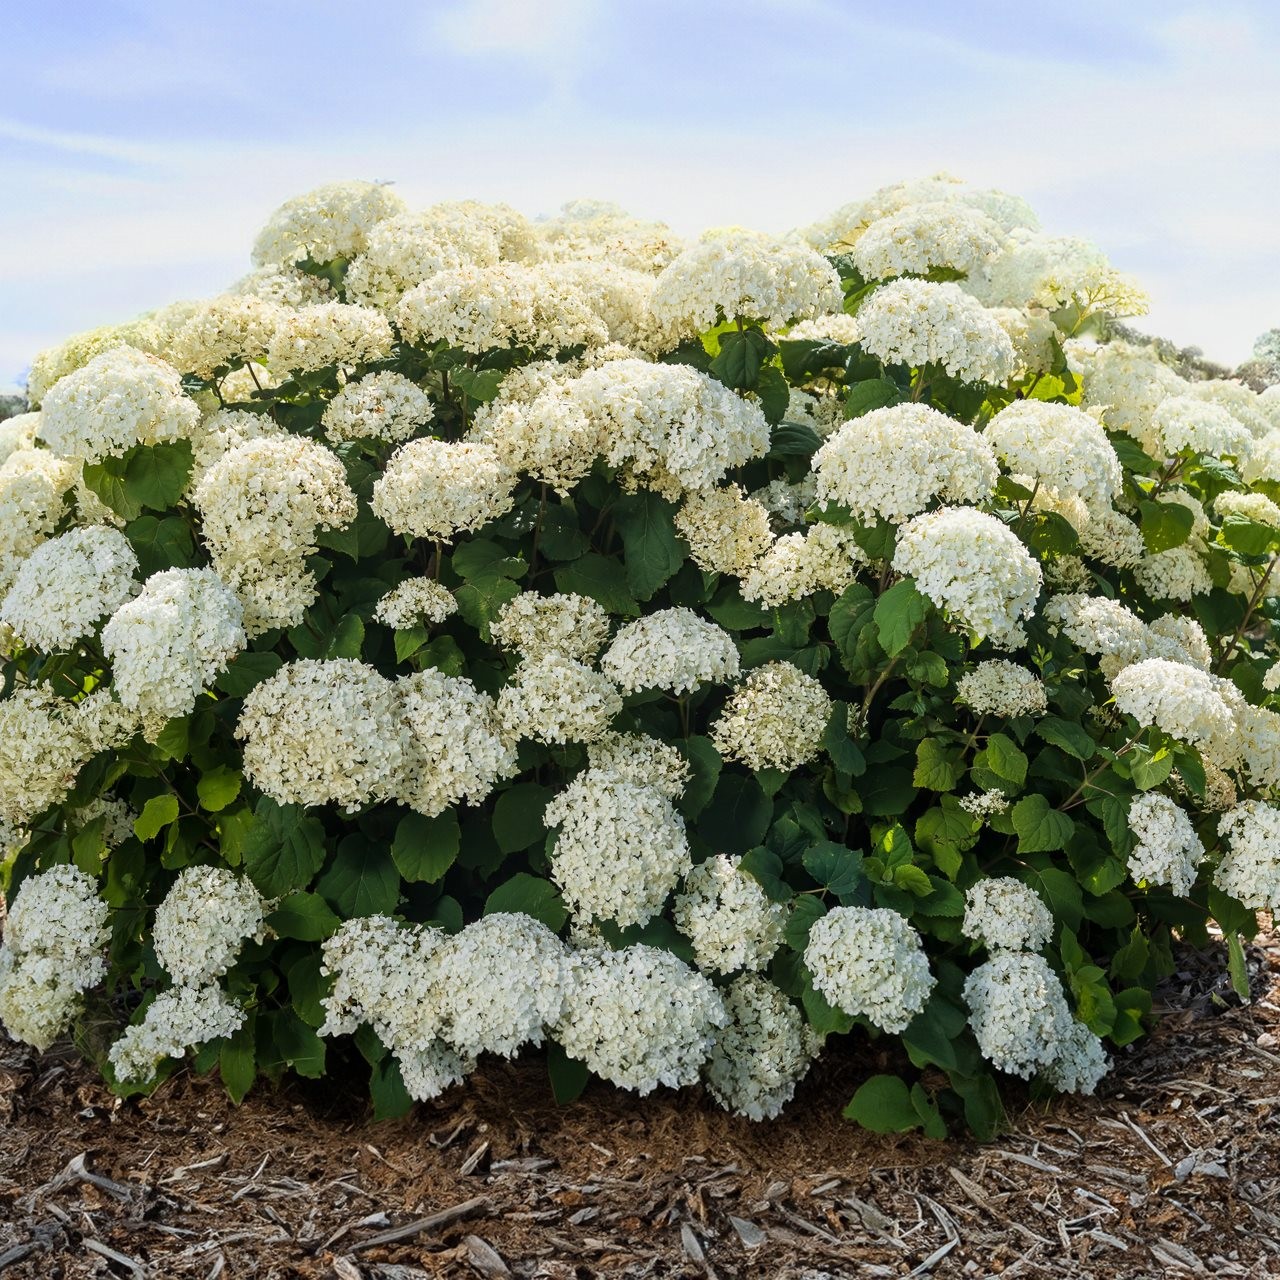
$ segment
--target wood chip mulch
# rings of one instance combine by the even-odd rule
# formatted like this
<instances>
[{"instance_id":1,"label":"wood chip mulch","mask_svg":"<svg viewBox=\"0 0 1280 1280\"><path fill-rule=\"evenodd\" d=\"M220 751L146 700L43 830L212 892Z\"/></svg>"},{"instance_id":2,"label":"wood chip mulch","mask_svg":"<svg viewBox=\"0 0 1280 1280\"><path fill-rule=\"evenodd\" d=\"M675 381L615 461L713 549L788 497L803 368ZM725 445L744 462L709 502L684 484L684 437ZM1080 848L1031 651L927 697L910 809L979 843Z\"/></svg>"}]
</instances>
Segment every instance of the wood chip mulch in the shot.
<instances>
[{"instance_id":1,"label":"wood chip mulch","mask_svg":"<svg viewBox=\"0 0 1280 1280\"><path fill-rule=\"evenodd\" d=\"M1245 1007L1229 994L1220 951L1184 954L1179 973L1161 994L1163 1020L1153 1037L1123 1054L1095 1099L1012 1100L1011 1131L991 1145L871 1135L839 1119L839 1109L866 1074L894 1067L888 1058L825 1059L780 1121L762 1126L724 1116L694 1091L639 1099L596 1084L572 1107L557 1107L537 1060L487 1063L465 1086L395 1122L368 1121L355 1092L328 1082L260 1090L235 1109L214 1081L178 1075L148 1099L120 1104L69 1051L40 1056L0 1039L0 1278L147 1277L156 1280L229 1277L413 1280L422 1277L736 1277L823 1280L827 1277L1255 1277L1280 1276L1280 936L1250 949L1255 999Z\"/></svg>"}]
</instances>

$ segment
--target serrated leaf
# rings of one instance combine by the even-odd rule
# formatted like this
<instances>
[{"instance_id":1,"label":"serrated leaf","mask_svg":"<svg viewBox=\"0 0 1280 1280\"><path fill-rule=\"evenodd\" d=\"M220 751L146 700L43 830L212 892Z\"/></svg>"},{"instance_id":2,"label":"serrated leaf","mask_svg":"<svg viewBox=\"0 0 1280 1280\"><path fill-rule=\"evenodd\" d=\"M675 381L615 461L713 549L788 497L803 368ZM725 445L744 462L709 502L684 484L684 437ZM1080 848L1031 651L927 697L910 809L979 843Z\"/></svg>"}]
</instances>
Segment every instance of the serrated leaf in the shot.
<instances>
[{"instance_id":1,"label":"serrated leaf","mask_svg":"<svg viewBox=\"0 0 1280 1280\"><path fill-rule=\"evenodd\" d=\"M615 523L624 545L625 577L630 590L638 600L646 601L679 570L687 555L687 547L676 534L674 523L675 505L650 490L622 497L614 504L613 513Z\"/></svg>"},{"instance_id":2,"label":"serrated leaf","mask_svg":"<svg viewBox=\"0 0 1280 1280\"><path fill-rule=\"evenodd\" d=\"M921 1127L923 1121L913 1102L911 1090L899 1076L883 1074L872 1077L859 1087L843 1111L844 1116L872 1132L881 1133L903 1132Z\"/></svg>"},{"instance_id":3,"label":"serrated leaf","mask_svg":"<svg viewBox=\"0 0 1280 1280\"><path fill-rule=\"evenodd\" d=\"M159 832L177 820L179 813L178 798L170 793L149 798L134 823L134 831L138 838L144 842L157 836Z\"/></svg>"},{"instance_id":4,"label":"serrated leaf","mask_svg":"<svg viewBox=\"0 0 1280 1280\"><path fill-rule=\"evenodd\" d=\"M897 655L909 644L915 632L927 615L929 603L919 592L911 579L904 579L887 590L876 602L874 613L880 644L890 657Z\"/></svg>"},{"instance_id":5,"label":"serrated leaf","mask_svg":"<svg viewBox=\"0 0 1280 1280\"><path fill-rule=\"evenodd\" d=\"M1096 742L1080 724L1054 716L1046 716L1037 721L1034 731L1039 737L1065 751L1077 759L1087 762L1096 752Z\"/></svg>"},{"instance_id":6,"label":"serrated leaf","mask_svg":"<svg viewBox=\"0 0 1280 1280\"><path fill-rule=\"evenodd\" d=\"M1074 821L1067 815L1052 808L1045 797L1035 794L1023 797L1011 809L1011 819L1018 838L1018 850L1020 854L1060 850L1065 848L1075 829Z\"/></svg>"},{"instance_id":7,"label":"serrated leaf","mask_svg":"<svg viewBox=\"0 0 1280 1280\"><path fill-rule=\"evenodd\" d=\"M433 817L411 812L399 821L391 848L392 858L402 878L409 883L437 883L456 861L461 845L461 830L455 813L448 811Z\"/></svg>"},{"instance_id":8,"label":"serrated leaf","mask_svg":"<svg viewBox=\"0 0 1280 1280\"><path fill-rule=\"evenodd\" d=\"M395 911L400 891L400 876L388 849L360 834L351 834L341 840L329 866L317 880L316 889L344 919L377 915L388 915Z\"/></svg>"},{"instance_id":9,"label":"serrated leaf","mask_svg":"<svg viewBox=\"0 0 1280 1280\"><path fill-rule=\"evenodd\" d=\"M486 915L501 912L525 913L540 921L557 933L568 917L568 912L558 891L550 881L524 872L519 872L493 890L487 898L484 909Z\"/></svg>"},{"instance_id":10,"label":"serrated leaf","mask_svg":"<svg viewBox=\"0 0 1280 1280\"><path fill-rule=\"evenodd\" d=\"M243 780L239 771L224 765L219 765L202 773L197 784L197 795L201 807L210 812L218 812L224 809L236 799L240 792Z\"/></svg>"},{"instance_id":11,"label":"serrated leaf","mask_svg":"<svg viewBox=\"0 0 1280 1280\"><path fill-rule=\"evenodd\" d=\"M917 749L917 761L913 779L914 786L937 792L951 792L964 774L965 770L962 751L957 747L947 745L935 738L926 738L919 743Z\"/></svg>"},{"instance_id":12,"label":"serrated leaf","mask_svg":"<svg viewBox=\"0 0 1280 1280\"><path fill-rule=\"evenodd\" d=\"M332 935L342 923L319 894L305 891L295 891L285 897L267 918L267 923L279 937L308 941L320 941Z\"/></svg>"},{"instance_id":13,"label":"serrated leaf","mask_svg":"<svg viewBox=\"0 0 1280 1280\"><path fill-rule=\"evenodd\" d=\"M264 897L276 898L307 886L323 864L325 856L324 829L318 820L296 805L281 806L265 797L257 804L252 824L243 835L242 853L245 870Z\"/></svg>"}]
</instances>

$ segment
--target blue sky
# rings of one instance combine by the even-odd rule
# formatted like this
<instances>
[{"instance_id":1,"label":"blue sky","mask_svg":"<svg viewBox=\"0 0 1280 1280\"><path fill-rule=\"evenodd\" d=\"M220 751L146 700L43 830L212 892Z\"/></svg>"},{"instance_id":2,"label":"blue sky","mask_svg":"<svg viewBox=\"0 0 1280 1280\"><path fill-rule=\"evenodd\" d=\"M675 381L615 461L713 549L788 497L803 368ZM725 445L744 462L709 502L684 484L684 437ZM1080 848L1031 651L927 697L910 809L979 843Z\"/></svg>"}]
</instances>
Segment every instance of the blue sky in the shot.
<instances>
[{"instance_id":1,"label":"blue sky","mask_svg":"<svg viewBox=\"0 0 1280 1280\"><path fill-rule=\"evenodd\" d=\"M1246 357L1256 334L1280 322L1280 9L1268 0L1245 3L1009 3L993 0L849 3L838 0L650 0L454 0L355 4L316 0L70 3L5 7L0 112L0 390L16 385L32 353L72 332L181 298L209 295L243 272L254 231L280 200L323 181L352 177L388 179L415 205L446 198L504 199L533 215L580 196L612 199L688 233L727 221L779 230L812 220L884 183L941 169L1027 196L1048 229L1091 237L1153 293L1148 327L1232 364Z\"/></svg>"}]
</instances>

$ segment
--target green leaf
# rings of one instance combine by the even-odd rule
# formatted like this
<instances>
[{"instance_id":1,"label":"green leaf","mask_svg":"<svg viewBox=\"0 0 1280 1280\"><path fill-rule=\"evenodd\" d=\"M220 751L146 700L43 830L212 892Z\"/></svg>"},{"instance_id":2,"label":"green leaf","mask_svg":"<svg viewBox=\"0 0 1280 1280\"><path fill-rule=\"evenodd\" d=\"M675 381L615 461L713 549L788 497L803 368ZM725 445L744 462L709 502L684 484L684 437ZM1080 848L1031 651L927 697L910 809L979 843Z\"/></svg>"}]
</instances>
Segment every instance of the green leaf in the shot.
<instances>
[{"instance_id":1,"label":"green leaf","mask_svg":"<svg viewBox=\"0 0 1280 1280\"><path fill-rule=\"evenodd\" d=\"M402 878L411 883L437 883L457 859L461 844L461 832L456 813L448 811L433 817L411 812L399 821L391 848L392 858Z\"/></svg>"},{"instance_id":2,"label":"green leaf","mask_svg":"<svg viewBox=\"0 0 1280 1280\"><path fill-rule=\"evenodd\" d=\"M557 591L564 593L577 593L594 599L610 613L637 617L640 611L629 587L625 570L619 559L590 553L556 569L554 575Z\"/></svg>"},{"instance_id":3,"label":"green leaf","mask_svg":"<svg viewBox=\"0 0 1280 1280\"><path fill-rule=\"evenodd\" d=\"M863 627L873 620L875 599L869 588L862 584L856 583L846 589L832 606L828 618L828 628L832 639L847 662L855 659L855 647Z\"/></svg>"},{"instance_id":4,"label":"green leaf","mask_svg":"<svg viewBox=\"0 0 1280 1280\"><path fill-rule=\"evenodd\" d=\"M949 747L936 738L925 738L917 746L917 762L913 780L915 786L938 792L951 792L964 774L965 768L962 751L957 747Z\"/></svg>"},{"instance_id":5,"label":"green leaf","mask_svg":"<svg viewBox=\"0 0 1280 1280\"><path fill-rule=\"evenodd\" d=\"M311 942L324 940L336 931L341 922L328 905L318 894L305 891L296 891L287 895L267 918L267 923L279 937Z\"/></svg>"},{"instance_id":6,"label":"green leaf","mask_svg":"<svg viewBox=\"0 0 1280 1280\"><path fill-rule=\"evenodd\" d=\"M884 1074L873 1076L858 1088L842 1114L875 1134L903 1132L922 1127L926 1123L917 1108L908 1085L898 1076Z\"/></svg>"},{"instance_id":7,"label":"green leaf","mask_svg":"<svg viewBox=\"0 0 1280 1280\"><path fill-rule=\"evenodd\" d=\"M1024 797L1013 806L1010 817L1018 837L1018 854L1060 850L1065 848L1075 829L1073 820L1067 815L1052 808L1046 798L1036 793Z\"/></svg>"},{"instance_id":8,"label":"green leaf","mask_svg":"<svg viewBox=\"0 0 1280 1280\"><path fill-rule=\"evenodd\" d=\"M894 869L892 878L895 886L908 892L919 898L928 897L933 891L933 885L928 875L921 869L913 864L905 864Z\"/></svg>"},{"instance_id":9,"label":"green leaf","mask_svg":"<svg viewBox=\"0 0 1280 1280\"><path fill-rule=\"evenodd\" d=\"M687 818L695 818L701 813L714 794L723 765L723 760L708 737L695 735L674 743L691 767L691 776L676 804L677 809Z\"/></svg>"},{"instance_id":10,"label":"green leaf","mask_svg":"<svg viewBox=\"0 0 1280 1280\"><path fill-rule=\"evenodd\" d=\"M788 458L802 457L807 458L817 451L822 442L816 431L808 424L784 421L774 427L771 433L768 458L780 460Z\"/></svg>"},{"instance_id":11,"label":"green leaf","mask_svg":"<svg viewBox=\"0 0 1280 1280\"><path fill-rule=\"evenodd\" d=\"M583 1093L590 1079L590 1072L585 1063L570 1057L558 1043L551 1041L547 1049L547 1065L554 1098L559 1105L566 1105L574 1101Z\"/></svg>"},{"instance_id":12,"label":"green leaf","mask_svg":"<svg viewBox=\"0 0 1280 1280\"><path fill-rule=\"evenodd\" d=\"M825 841L810 846L803 854L802 861L806 871L821 885L837 896L842 897L853 894L864 880L862 852L830 841Z\"/></svg>"},{"instance_id":13,"label":"green leaf","mask_svg":"<svg viewBox=\"0 0 1280 1280\"><path fill-rule=\"evenodd\" d=\"M567 920L568 912L558 891L550 881L524 872L519 872L498 886L489 894L484 907L484 915L502 912L523 913L541 921L557 933Z\"/></svg>"},{"instance_id":14,"label":"green leaf","mask_svg":"<svg viewBox=\"0 0 1280 1280\"><path fill-rule=\"evenodd\" d=\"M1004 1126L1005 1114L998 1085L994 1077L986 1072L976 1075L967 1075L949 1071L948 1076L953 1089L962 1099L966 1123L979 1141L985 1142L993 1140Z\"/></svg>"},{"instance_id":15,"label":"green leaf","mask_svg":"<svg viewBox=\"0 0 1280 1280\"><path fill-rule=\"evenodd\" d=\"M807 945L809 934L814 924L826 914L826 910L819 898L812 895L801 895L796 898L784 929L784 939L787 945L798 953L803 953Z\"/></svg>"},{"instance_id":16,"label":"green leaf","mask_svg":"<svg viewBox=\"0 0 1280 1280\"><path fill-rule=\"evenodd\" d=\"M163 512L171 510L181 497L190 477L193 461L192 445L186 439L171 442L137 446L126 455L125 489L130 500L140 506Z\"/></svg>"},{"instance_id":17,"label":"green leaf","mask_svg":"<svg viewBox=\"0 0 1280 1280\"><path fill-rule=\"evenodd\" d=\"M521 592L519 585L508 577L496 576L482 576L474 581L467 581L454 592L460 616L487 640L491 623L496 620L503 606Z\"/></svg>"},{"instance_id":18,"label":"green leaf","mask_svg":"<svg viewBox=\"0 0 1280 1280\"><path fill-rule=\"evenodd\" d=\"M452 370L451 378L454 385L471 399L479 403L488 403L498 396L501 384L508 371L504 369L494 369L476 370L460 364Z\"/></svg>"},{"instance_id":19,"label":"green leaf","mask_svg":"<svg viewBox=\"0 0 1280 1280\"><path fill-rule=\"evenodd\" d=\"M1233 990L1243 1002L1248 1003L1251 998L1251 988L1240 934L1232 933L1227 936L1228 950L1228 968Z\"/></svg>"},{"instance_id":20,"label":"green leaf","mask_svg":"<svg viewBox=\"0 0 1280 1280\"><path fill-rule=\"evenodd\" d=\"M191 530L183 519L173 515L160 520L156 516L144 515L132 521L124 531L139 560L140 574L145 578L170 568L191 566L195 558L195 548Z\"/></svg>"},{"instance_id":21,"label":"green leaf","mask_svg":"<svg viewBox=\"0 0 1280 1280\"><path fill-rule=\"evenodd\" d=\"M884 817L895 817L905 813L919 794L913 782L913 769L909 766L890 764L870 766L865 775L859 780L857 789L865 811L869 816Z\"/></svg>"},{"instance_id":22,"label":"green leaf","mask_svg":"<svg viewBox=\"0 0 1280 1280\"><path fill-rule=\"evenodd\" d=\"M872 410L896 404L901 400L902 394L897 385L890 380L881 378L857 382L850 386L846 395L846 418L854 419L864 415Z\"/></svg>"},{"instance_id":23,"label":"green leaf","mask_svg":"<svg viewBox=\"0 0 1280 1280\"><path fill-rule=\"evenodd\" d=\"M1237 514L1229 514L1222 520L1221 535L1223 543L1244 555L1257 556L1274 554L1278 539L1277 531L1269 525L1261 524Z\"/></svg>"},{"instance_id":24,"label":"green leaf","mask_svg":"<svg viewBox=\"0 0 1280 1280\"><path fill-rule=\"evenodd\" d=\"M756 386L762 365L774 348L763 332L756 328L748 328L741 331L727 331L720 336L720 350L710 364L710 372L725 385L736 390L750 390Z\"/></svg>"},{"instance_id":25,"label":"green leaf","mask_svg":"<svg viewBox=\"0 0 1280 1280\"><path fill-rule=\"evenodd\" d=\"M394 633L394 645L397 663L403 663L420 651L426 644L430 637L429 628L419 625L404 629L397 629Z\"/></svg>"},{"instance_id":26,"label":"green leaf","mask_svg":"<svg viewBox=\"0 0 1280 1280\"><path fill-rule=\"evenodd\" d=\"M324 659L357 659L361 658L365 631L362 619L354 613L349 613L339 621L328 640L324 654Z\"/></svg>"},{"instance_id":27,"label":"green leaf","mask_svg":"<svg viewBox=\"0 0 1280 1280\"><path fill-rule=\"evenodd\" d=\"M243 697L264 680L277 672L283 664L283 660L278 654L270 652L244 652L237 656L227 668L217 676L214 682L217 688L233 697Z\"/></svg>"},{"instance_id":28,"label":"green leaf","mask_svg":"<svg viewBox=\"0 0 1280 1280\"><path fill-rule=\"evenodd\" d=\"M140 840L145 841L152 839L163 829L176 821L179 813L179 803L177 797L170 793L153 797L146 802L134 824L134 832Z\"/></svg>"},{"instance_id":29,"label":"green leaf","mask_svg":"<svg viewBox=\"0 0 1280 1280\"><path fill-rule=\"evenodd\" d=\"M1007 791L1021 789L1025 782L1029 763L1027 756L1010 737L1001 733L994 733L988 739L986 747L975 756L973 775L975 784L987 788L997 788Z\"/></svg>"},{"instance_id":30,"label":"green leaf","mask_svg":"<svg viewBox=\"0 0 1280 1280\"><path fill-rule=\"evenodd\" d=\"M118 457L108 457L97 463L84 463L83 476L86 487L104 503L126 521L133 521L141 515L142 505L129 491L126 482L126 460Z\"/></svg>"},{"instance_id":31,"label":"green leaf","mask_svg":"<svg viewBox=\"0 0 1280 1280\"><path fill-rule=\"evenodd\" d=\"M272 1045L280 1061L304 1078L317 1079L324 1075L326 1047L314 1029L306 1024L292 1008L284 1008L269 1016Z\"/></svg>"},{"instance_id":32,"label":"green leaf","mask_svg":"<svg viewBox=\"0 0 1280 1280\"><path fill-rule=\"evenodd\" d=\"M904 579L887 590L876 602L874 613L880 644L889 656L895 656L909 644L915 632L927 615L929 603L919 592L911 579Z\"/></svg>"},{"instance_id":33,"label":"green leaf","mask_svg":"<svg viewBox=\"0 0 1280 1280\"><path fill-rule=\"evenodd\" d=\"M197 784L197 795L201 807L210 812L217 812L223 810L236 799L240 792L243 780L239 771L224 765L217 765L202 774Z\"/></svg>"},{"instance_id":34,"label":"green leaf","mask_svg":"<svg viewBox=\"0 0 1280 1280\"><path fill-rule=\"evenodd\" d=\"M533 783L519 783L500 794L494 806L492 822L493 834L502 853L510 854L543 842L547 832L544 820L545 809L555 795L554 789Z\"/></svg>"},{"instance_id":35,"label":"green leaf","mask_svg":"<svg viewBox=\"0 0 1280 1280\"><path fill-rule=\"evenodd\" d=\"M1019 877L1039 894L1054 916L1069 928L1078 929L1084 916L1082 891L1074 876L1063 870L1054 867L1032 868L1021 872Z\"/></svg>"},{"instance_id":36,"label":"green leaf","mask_svg":"<svg viewBox=\"0 0 1280 1280\"><path fill-rule=\"evenodd\" d=\"M1096 750L1096 742L1080 724L1054 716L1047 716L1037 721L1034 732L1046 741L1060 748L1077 759L1084 761L1091 759Z\"/></svg>"},{"instance_id":37,"label":"green leaf","mask_svg":"<svg viewBox=\"0 0 1280 1280\"><path fill-rule=\"evenodd\" d=\"M330 979L322 971L323 954L318 950L311 949L304 952L288 964L286 973L291 1006L303 1021L313 1028L320 1028L326 1020L326 1011L323 1002L331 987Z\"/></svg>"},{"instance_id":38,"label":"green leaf","mask_svg":"<svg viewBox=\"0 0 1280 1280\"><path fill-rule=\"evenodd\" d=\"M1141 501L1139 505L1141 530L1143 538L1149 552L1155 554L1184 544L1190 536L1195 521L1192 511L1180 503L1172 502Z\"/></svg>"},{"instance_id":39,"label":"green leaf","mask_svg":"<svg viewBox=\"0 0 1280 1280\"><path fill-rule=\"evenodd\" d=\"M616 526L623 542L626 580L631 591L638 600L647 600L679 570L687 555L687 547L677 536L674 524L675 506L651 490L643 490L635 494L622 496L614 505L613 514Z\"/></svg>"},{"instance_id":40,"label":"green leaf","mask_svg":"<svg viewBox=\"0 0 1280 1280\"><path fill-rule=\"evenodd\" d=\"M234 1104L239 1105L252 1087L256 1076L255 1031L255 1016L251 1011L238 1030L223 1041L219 1053L219 1072L224 1088Z\"/></svg>"},{"instance_id":41,"label":"green leaf","mask_svg":"<svg viewBox=\"0 0 1280 1280\"><path fill-rule=\"evenodd\" d=\"M783 418L789 405L791 388L781 370L773 365L766 365L760 369L754 390L767 423L771 426L776 426Z\"/></svg>"},{"instance_id":42,"label":"green leaf","mask_svg":"<svg viewBox=\"0 0 1280 1280\"><path fill-rule=\"evenodd\" d=\"M401 1070L397 1060L388 1054L370 1066L370 1094L375 1122L400 1118L412 1110L413 1100L405 1087Z\"/></svg>"},{"instance_id":43,"label":"green leaf","mask_svg":"<svg viewBox=\"0 0 1280 1280\"><path fill-rule=\"evenodd\" d=\"M527 568L525 560L519 555L512 555L499 543L491 539L476 537L457 546L450 558L450 563L455 572L464 579L470 581L486 578L499 577L518 579L523 576Z\"/></svg>"},{"instance_id":44,"label":"green leaf","mask_svg":"<svg viewBox=\"0 0 1280 1280\"><path fill-rule=\"evenodd\" d=\"M755 778L736 773L722 773L710 802L701 814L698 824L698 832L719 851L729 854L741 854L763 841L772 817L773 805Z\"/></svg>"},{"instance_id":45,"label":"green leaf","mask_svg":"<svg viewBox=\"0 0 1280 1280\"><path fill-rule=\"evenodd\" d=\"M391 914L397 905L400 891L400 876L388 848L354 832L341 840L330 865L317 881L316 888L344 919Z\"/></svg>"},{"instance_id":46,"label":"green leaf","mask_svg":"<svg viewBox=\"0 0 1280 1280\"><path fill-rule=\"evenodd\" d=\"M245 870L261 893L268 898L276 898L307 886L322 866L326 854L324 830L319 820L297 805L281 806L265 796L256 807L253 823L244 836L243 855Z\"/></svg>"}]
</instances>

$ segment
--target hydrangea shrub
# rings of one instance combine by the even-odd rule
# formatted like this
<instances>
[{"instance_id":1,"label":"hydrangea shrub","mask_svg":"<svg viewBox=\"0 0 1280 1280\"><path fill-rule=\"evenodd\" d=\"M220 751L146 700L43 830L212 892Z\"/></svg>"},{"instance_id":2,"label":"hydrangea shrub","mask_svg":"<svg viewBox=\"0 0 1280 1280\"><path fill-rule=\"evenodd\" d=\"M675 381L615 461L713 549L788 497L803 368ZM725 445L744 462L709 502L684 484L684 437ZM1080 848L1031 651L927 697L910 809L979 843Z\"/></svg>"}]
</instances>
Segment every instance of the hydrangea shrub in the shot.
<instances>
[{"instance_id":1,"label":"hydrangea shrub","mask_svg":"<svg viewBox=\"0 0 1280 1280\"><path fill-rule=\"evenodd\" d=\"M254 244L254 271L222 295L79 336L35 359L28 412L0 426L0 842L9 915L0 961L0 1020L41 1049L73 1025L117 1091L150 1090L189 1055L240 1099L257 1078L345 1070L363 1058L377 1112L391 1115L462 1080L482 1056L543 1046L557 1097L573 1098L591 1075L638 1092L703 1083L716 1103L757 1120L776 1116L830 1038L856 1057L881 1038L901 1044L902 1073L868 1079L846 1113L877 1129L997 1131L1003 1074L1048 1090L1092 1091L1116 1048L1141 1039L1176 936L1203 944L1216 921L1243 996L1243 943L1280 899L1280 667L1272 628L1280 582L1280 398L1230 381L1187 381L1149 351L1110 338L1109 319L1143 310L1142 292L1089 244L1043 233L1024 201L941 177L886 188L788 237L725 229L683 244L664 226L585 202L533 223L507 207L458 202L413 212L386 186L340 183L289 201Z\"/></svg>"}]
</instances>

